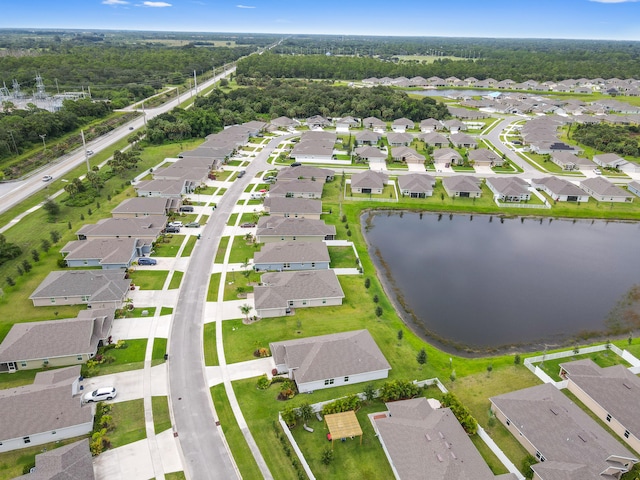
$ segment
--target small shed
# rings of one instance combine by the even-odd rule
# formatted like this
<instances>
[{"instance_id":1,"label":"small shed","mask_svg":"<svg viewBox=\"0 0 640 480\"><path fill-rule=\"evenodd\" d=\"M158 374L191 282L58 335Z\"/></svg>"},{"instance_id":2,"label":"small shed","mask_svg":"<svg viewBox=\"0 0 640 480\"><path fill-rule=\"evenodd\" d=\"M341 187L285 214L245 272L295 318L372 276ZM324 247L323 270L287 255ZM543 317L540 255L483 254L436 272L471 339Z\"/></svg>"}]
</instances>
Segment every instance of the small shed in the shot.
<instances>
[{"instance_id":1,"label":"small shed","mask_svg":"<svg viewBox=\"0 0 640 480\"><path fill-rule=\"evenodd\" d=\"M360 436L360 444L362 444L362 437L363 433L356 416L355 411L351 410L344 412L325 415L324 419L329 430L328 438L331 440L333 449L333 443L335 439L353 438L355 436Z\"/></svg>"}]
</instances>

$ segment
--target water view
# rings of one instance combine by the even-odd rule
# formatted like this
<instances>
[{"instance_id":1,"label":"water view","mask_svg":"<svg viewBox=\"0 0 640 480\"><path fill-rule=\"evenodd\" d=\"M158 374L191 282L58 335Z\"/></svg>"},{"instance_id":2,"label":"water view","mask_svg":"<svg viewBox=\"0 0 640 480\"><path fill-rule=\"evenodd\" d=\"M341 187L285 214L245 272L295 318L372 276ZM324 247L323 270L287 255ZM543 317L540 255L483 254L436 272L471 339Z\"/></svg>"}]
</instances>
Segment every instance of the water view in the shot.
<instances>
[{"instance_id":1,"label":"water view","mask_svg":"<svg viewBox=\"0 0 640 480\"><path fill-rule=\"evenodd\" d=\"M494 216L379 212L363 215L362 219L371 253L392 295L405 306L408 323L419 333L429 332L447 343L485 349L517 344L556 344L587 331L605 331L605 319L618 301L635 284L640 283L640 256L638 250L640 223L522 218L504 219Z\"/></svg>"}]
</instances>

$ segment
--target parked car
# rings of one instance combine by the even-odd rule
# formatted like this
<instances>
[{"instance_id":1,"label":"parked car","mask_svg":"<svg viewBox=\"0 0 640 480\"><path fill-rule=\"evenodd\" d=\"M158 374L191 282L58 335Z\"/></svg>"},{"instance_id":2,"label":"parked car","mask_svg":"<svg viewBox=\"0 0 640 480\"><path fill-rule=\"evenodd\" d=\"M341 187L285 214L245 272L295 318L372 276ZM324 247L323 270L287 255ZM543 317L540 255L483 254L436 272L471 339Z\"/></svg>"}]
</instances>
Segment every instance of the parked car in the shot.
<instances>
[{"instance_id":1,"label":"parked car","mask_svg":"<svg viewBox=\"0 0 640 480\"><path fill-rule=\"evenodd\" d=\"M174 226L167 226L165 229L165 233L180 233L180 227Z\"/></svg>"},{"instance_id":2,"label":"parked car","mask_svg":"<svg viewBox=\"0 0 640 480\"><path fill-rule=\"evenodd\" d=\"M184 206L180 207L179 211L182 212L194 212L194 207L189 205L188 206Z\"/></svg>"},{"instance_id":3,"label":"parked car","mask_svg":"<svg viewBox=\"0 0 640 480\"><path fill-rule=\"evenodd\" d=\"M290 166L292 167L296 167L301 166L301 163L297 162L293 162L295 163L291 163Z\"/></svg>"},{"instance_id":4,"label":"parked car","mask_svg":"<svg viewBox=\"0 0 640 480\"><path fill-rule=\"evenodd\" d=\"M50 175L46 175L42 177L42 181L44 182L48 182L52 180L54 178Z\"/></svg>"},{"instance_id":5,"label":"parked car","mask_svg":"<svg viewBox=\"0 0 640 480\"><path fill-rule=\"evenodd\" d=\"M167 226L170 227L183 227L183 223L180 221L171 221L173 222L169 222Z\"/></svg>"},{"instance_id":6,"label":"parked car","mask_svg":"<svg viewBox=\"0 0 640 480\"><path fill-rule=\"evenodd\" d=\"M242 178L246 173L246 171L244 170L242 170L238 172L238 178Z\"/></svg>"},{"instance_id":7,"label":"parked car","mask_svg":"<svg viewBox=\"0 0 640 480\"><path fill-rule=\"evenodd\" d=\"M152 258L144 257L140 257L138 260L138 265L155 265L157 264L157 260Z\"/></svg>"},{"instance_id":8,"label":"parked car","mask_svg":"<svg viewBox=\"0 0 640 480\"><path fill-rule=\"evenodd\" d=\"M185 227L190 228L199 228L200 226L201 225L197 222L190 222L185 225Z\"/></svg>"},{"instance_id":9,"label":"parked car","mask_svg":"<svg viewBox=\"0 0 640 480\"><path fill-rule=\"evenodd\" d=\"M240 225L241 228L251 228L256 227L256 225L255 223L247 222Z\"/></svg>"},{"instance_id":10,"label":"parked car","mask_svg":"<svg viewBox=\"0 0 640 480\"><path fill-rule=\"evenodd\" d=\"M107 400L111 400L117 396L117 390L113 387L103 387L95 390L91 392L86 393L83 397L83 401L89 403L93 402L97 402Z\"/></svg>"},{"instance_id":11,"label":"parked car","mask_svg":"<svg viewBox=\"0 0 640 480\"><path fill-rule=\"evenodd\" d=\"M594 168L594 173L597 175L602 175L602 171L598 168L596 168L595 170Z\"/></svg>"}]
</instances>

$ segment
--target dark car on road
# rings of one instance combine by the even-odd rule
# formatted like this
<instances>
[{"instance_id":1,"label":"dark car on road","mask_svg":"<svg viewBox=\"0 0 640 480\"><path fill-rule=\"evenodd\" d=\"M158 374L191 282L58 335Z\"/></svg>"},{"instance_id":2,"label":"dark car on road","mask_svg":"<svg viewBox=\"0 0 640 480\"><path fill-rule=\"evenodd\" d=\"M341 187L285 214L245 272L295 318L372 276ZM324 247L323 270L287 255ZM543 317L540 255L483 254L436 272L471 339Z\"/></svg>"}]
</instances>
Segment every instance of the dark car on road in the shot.
<instances>
[{"instance_id":1,"label":"dark car on road","mask_svg":"<svg viewBox=\"0 0 640 480\"><path fill-rule=\"evenodd\" d=\"M155 265L157 264L157 260L152 258L144 257L140 257L138 260L138 265Z\"/></svg>"},{"instance_id":2,"label":"dark car on road","mask_svg":"<svg viewBox=\"0 0 640 480\"><path fill-rule=\"evenodd\" d=\"M242 178L246 173L246 171L244 170L242 170L238 172L238 178Z\"/></svg>"}]
</instances>

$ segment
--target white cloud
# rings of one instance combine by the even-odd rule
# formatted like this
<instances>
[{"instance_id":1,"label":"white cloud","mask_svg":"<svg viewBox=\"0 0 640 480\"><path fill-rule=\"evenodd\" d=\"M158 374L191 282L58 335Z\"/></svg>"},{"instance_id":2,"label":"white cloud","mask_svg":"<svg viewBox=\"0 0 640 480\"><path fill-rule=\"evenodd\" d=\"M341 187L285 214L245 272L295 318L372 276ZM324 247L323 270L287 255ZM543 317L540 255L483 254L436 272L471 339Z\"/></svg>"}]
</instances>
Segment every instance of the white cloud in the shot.
<instances>
[{"instance_id":1,"label":"white cloud","mask_svg":"<svg viewBox=\"0 0 640 480\"><path fill-rule=\"evenodd\" d=\"M144 1L142 5L147 7L162 8L166 7L170 7L173 5L171 4L166 2L156 1Z\"/></svg>"},{"instance_id":2,"label":"white cloud","mask_svg":"<svg viewBox=\"0 0 640 480\"><path fill-rule=\"evenodd\" d=\"M126 5L130 3L128 1L120 0L103 0L102 3L102 4L109 5Z\"/></svg>"},{"instance_id":3,"label":"white cloud","mask_svg":"<svg viewBox=\"0 0 640 480\"><path fill-rule=\"evenodd\" d=\"M255 6L251 6L239 4L240 5L236 5L237 8L246 9L252 9L256 8Z\"/></svg>"},{"instance_id":4,"label":"white cloud","mask_svg":"<svg viewBox=\"0 0 640 480\"><path fill-rule=\"evenodd\" d=\"M588 1L599 3L613 4L622 3L630 3L640 1L638 0L590 0Z\"/></svg>"}]
</instances>

